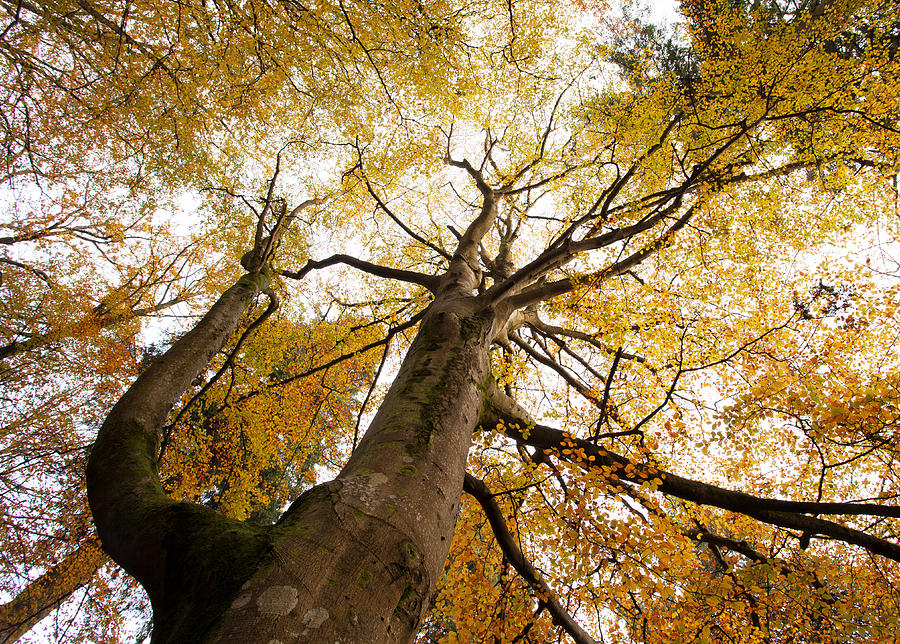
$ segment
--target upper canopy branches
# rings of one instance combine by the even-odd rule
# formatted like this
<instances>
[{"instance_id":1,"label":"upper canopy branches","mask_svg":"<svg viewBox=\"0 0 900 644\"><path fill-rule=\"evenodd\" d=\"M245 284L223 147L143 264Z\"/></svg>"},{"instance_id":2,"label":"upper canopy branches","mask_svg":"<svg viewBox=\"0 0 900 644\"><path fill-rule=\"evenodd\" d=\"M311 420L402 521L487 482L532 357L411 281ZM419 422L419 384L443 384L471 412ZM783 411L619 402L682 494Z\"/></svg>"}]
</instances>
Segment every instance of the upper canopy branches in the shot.
<instances>
[{"instance_id":1,"label":"upper canopy branches","mask_svg":"<svg viewBox=\"0 0 900 644\"><path fill-rule=\"evenodd\" d=\"M866 403L838 411L787 393L801 381L814 389L816 366L803 339L829 333L827 373L840 377L839 357L866 324L882 324L872 346L896 349L896 330L883 318L890 306L870 308L866 323L823 308L815 320L804 317L803 306L816 272L811 255L892 207L891 176L898 170L898 102L892 92L898 69L889 45L869 46L850 57L830 45L854 29L851 16L860 6L830 4L823 19L816 12L803 29L716 8L715 47L692 25L698 68L690 88L662 75L626 89L585 73L569 86L557 82L538 108L495 104L486 125L456 122L435 137L447 151L403 178L372 147L358 170L377 205L373 220L388 241L367 248L376 262L433 258L428 274L444 279L455 264L468 280L453 282L484 305L520 311L497 339L495 371L507 391L558 417L572 439L524 423L514 433L519 448L486 437L470 468L505 505L487 510L494 524L500 511L518 540L524 561L548 561L540 576L572 606L613 606L635 638L692 638L690 620L672 617L679 590L701 598L705 590L686 581L697 560L711 562L704 583L733 608L714 625L734 638L741 622L759 630L794 600L818 616L826 603L834 611L814 628L840 633L847 582L836 573L843 560L864 568L864 559L836 546L839 541L896 560L896 413L882 415L866 430L862 417L875 414ZM728 405L716 397L751 387L758 395L768 386L780 393L742 400L729 416L728 430L708 430ZM895 568L888 561L861 572L879 589L888 586ZM887 34L895 17L882 7L866 14ZM380 274L428 287L424 275ZM656 580L652 590L635 591L633 577ZM894 387L873 376L872 392ZM754 374L765 374L766 383L752 388ZM708 619L700 604L689 619ZM759 587L778 589L760 600ZM707 459L722 470L703 470Z\"/></svg>"}]
</instances>

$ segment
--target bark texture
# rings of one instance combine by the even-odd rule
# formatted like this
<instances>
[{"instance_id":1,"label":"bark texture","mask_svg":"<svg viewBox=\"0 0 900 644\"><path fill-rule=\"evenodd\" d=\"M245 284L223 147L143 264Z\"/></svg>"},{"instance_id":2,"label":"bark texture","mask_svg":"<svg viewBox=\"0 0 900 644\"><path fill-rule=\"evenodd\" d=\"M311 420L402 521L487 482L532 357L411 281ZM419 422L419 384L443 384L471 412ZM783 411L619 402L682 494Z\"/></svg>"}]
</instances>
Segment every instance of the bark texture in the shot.
<instances>
[{"instance_id":1,"label":"bark texture","mask_svg":"<svg viewBox=\"0 0 900 644\"><path fill-rule=\"evenodd\" d=\"M249 580L226 613L214 641L405 642L413 640L447 556L459 506L467 453L479 413L488 371L488 350L497 322L493 311L474 309L475 299L469 298L431 307L382 406L349 462L334 481L318 486L296 501L273 531L272 561Z\"/></svg>"}]
</instances>

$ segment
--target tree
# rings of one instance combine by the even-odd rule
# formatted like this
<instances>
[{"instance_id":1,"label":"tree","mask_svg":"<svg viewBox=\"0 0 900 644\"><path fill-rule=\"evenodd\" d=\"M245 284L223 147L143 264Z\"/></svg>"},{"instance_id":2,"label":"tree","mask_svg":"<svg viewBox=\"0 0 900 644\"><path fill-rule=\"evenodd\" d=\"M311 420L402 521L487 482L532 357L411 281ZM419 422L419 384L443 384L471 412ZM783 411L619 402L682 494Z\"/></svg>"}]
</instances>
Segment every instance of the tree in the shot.
<instances>
[{"instance_id":1,"label":"tree","mask_svg":"<svg viewBox=\"0 0 900 644\"><path fill-rule=\"evenodd\" d=\"M334 184L306 182L306 201L287 203L291 178L307 157L283 149L258 202L245 197L254 231L241 276L198 323L145 371L110 411L92 448L86 476L91 508L105 550L146 588L154 605L154 641L310 640L407 641L415 637L439 586L422 638L525 640L563 629L576 641L589 641L598 631L635 640L786 639L801 631L826 639L889 639L895 631L896 527L896 378L892 277L871 278L871 269L817 266L811 257L828 245L851 244L869 224L890 208L897 165L896 10L862 2L795 7L700 2L685 6L694 65L685 70L628 64L618 77L604 62L636 58L609 55L596 40L603 18L569 22L558 7L507 5L501 44L485 36L489 7L467 14L472 81L452 92L469 111L451 113L399 97L397 120L363 124L336 148ZM386 281L333 284L319 290L338 310L369 310L385 339L355 346L406 353L367 431L335 478L301 494L273 527L239 521L167 494L156 472L160 443L173 406L233 335L257 296L274 303L291 279L305 281L338 264ZM310 240L337 223L350 240L333 255L292 266L291 233ZM503 609L486 614L466 588L501 588ZM400 78L404 69L386 47L371 69ZM452 540L463 489L470 497L456 542ZM483 511L490 533L472 515Z\"/></svg>"},{"instance_id":2,"label":"tree","mask_svg":"<svg viewBox=\"0 0 900 644\"><path fill-rule=\"evenodd\" d=\"M0 355L3 387L2 424L2 565L3 587L10 592L24 591L2 608L18 629L21 614L33 619L33 591L41 589L40 606L55 606L73 589L93 578L91 566L76 565L62 586L53 582L67 562L80 562L93 551L84 493L83 462L97 425L141 365L144 323L203 309L235 274L235 264L220 261L243 234L243 227L229 217L230 200L218 196L240 191L251 173L254 136L266 150L284 144L284 137L308 136L322 121L315 114L376 114L396 87L392 76L377 78L372 69L384 47L413 52L436 45L438 32L421 32L410 42L406 27L388 6L335 4L314 13L292 6L124 2L16 3L3 4L2 81L5 206L2 224ZM205 201L204 218L184 234L185 223L160 222L160 210L181 210L178 202L184 190L198 191ZM93 575L96 587L85 607L125 601ZM437 9L428 15L437 27L453 29L453 17ZM339 364L320 379L327 384L349 372ZM111 637L108 624L94 626L94 639ZM331 416L329 431L338 431L344 419ZM194 480L209 485L209 477L194 470ZM389 83L382 92L371 92L372 83ZM428 57L433 65L452 50ZM291 253L304 247L295 234ZM361 19L368 12L381 14L378 20Z\"/></svg>"},{"instance_id":3,"label":"tree","mask_svg":"<svg viewBox=\"0 0 900 644\"><path fill-rule=\"evenodd\" d=\"M321 321L299 327L280 312L261 332L246 340L243 356L222 367L222 384L192 389L186 413L166 428L166 454L161 460L162 477L169 494L203 503L230 517L245 518L264 525L273 523L286 503L308 487L315 468L340 457L340 431L352 426L360 380L370 369L370 354L336 359L335 347L352 347L345 341L353 321L340 323ZM8 540L7 561L14 566L18 556L36 566L42 555L55 562L39 577L24 586L12 601L0 606L0 638L13 642L83 586L96 598L91 603L124 602L123 589L103 588L107 580L98 577L98 570L109 564L95 536L63 533L58 527L53 535L61 543L56 550L46 542L20 537ZM65 492L70 496L69 506L53 512L45 508L45 521L65 525L84 513L82 487L76 484ZM102 623L103 605L83 620L98 638L104 627L115 632L115 626ZM284 372L302 375L289 384L260 390L257 386ZM10 506L18 514L28 509L23 502ZM321 361L336 360L330 368L321 369ZM274 417L280 420L275 426L269 420ZM18 516L21 525L27 517Z\"/></svg>"},{"instance_id":4,"label":"tree","mask_svg":"<svg viewBox=\"0 0 900 644\"><path fill-rule=\"evenodd\" d=\"M77 548L74 552L44 573L39 579L32 582L17 594L16 600L0 606L0 636L3 642L13 642L17 640L48 614L56 608L77 589L87 583L106 559L100 548L99 543L94 539Z\"/></svg>"}]
</instances>

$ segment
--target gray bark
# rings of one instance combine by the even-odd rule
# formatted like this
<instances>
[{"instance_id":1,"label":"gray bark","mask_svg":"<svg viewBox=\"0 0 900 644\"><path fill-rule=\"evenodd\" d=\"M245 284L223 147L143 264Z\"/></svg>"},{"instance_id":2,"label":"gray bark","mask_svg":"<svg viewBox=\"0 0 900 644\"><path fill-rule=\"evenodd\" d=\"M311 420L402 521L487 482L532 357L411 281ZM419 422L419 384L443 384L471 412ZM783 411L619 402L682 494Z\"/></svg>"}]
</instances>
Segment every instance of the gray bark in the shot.
<instances>
[{"instance_id":1,"label":"gray bark","mask_svg":"<svg viewBox=\"0 0 900 644\"><path fill-rule=\"evenodd\" d=\"M337 478L300 496L277 524L267 528L225 519L203 506L175 502L163 494L156 469L160 427L177 399L233 331L255 293L264 287L260 277L247 276L226 292L203 319L143 374L115 406L99 433L88 464L88 493L104 549L146 588L154 608L154 642L258 642L283 641L403 642L414 639L446 557L455 525L471 437L478 421L488 375L490 344L507 317L471 295L476 278L461 260L441 282L439 293L426 314L396 378L365 436Z\"/></svg>"},{"instance_id":2,"label":"gray bark","mask_svg":"<svg viewBox=\"0 0 900 644\"><path fill-rule=\"evenodd\" d=\"M249 579L222 619L214 641L406 642L415 636L448 552L462 491L466 457L479 414L488 368L488 350L498 317L491 311L477 311L471 298L431 307L385 400L353 456L334 481L318 486L297 500L273 530L273 560Z\"/></svg>"}]
</instances>

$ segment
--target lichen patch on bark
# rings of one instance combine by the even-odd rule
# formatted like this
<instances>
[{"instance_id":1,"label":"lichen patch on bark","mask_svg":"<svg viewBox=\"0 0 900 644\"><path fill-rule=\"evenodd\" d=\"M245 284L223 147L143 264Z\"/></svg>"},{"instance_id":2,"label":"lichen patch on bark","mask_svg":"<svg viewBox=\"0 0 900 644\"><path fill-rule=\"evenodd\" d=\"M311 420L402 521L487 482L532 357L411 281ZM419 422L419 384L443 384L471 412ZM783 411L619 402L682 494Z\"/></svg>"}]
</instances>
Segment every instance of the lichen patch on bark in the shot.
<instances>
[{"instance_id":1,"label":"lichen patch on bark","mask_svg":"<svg viewBox=\"0 0 900 644\"><path fill-rule=\"evenodd\" d=\"M256 602L260 612L280 616L286 615L291 612L298 602L298 592L296 588L289 586L271 586L261 593Z\"/></svg>"},{"instance_id":2,"label":"lichen patch on bark","mask_svg":"<svg viewBox=\"0 0 900 644\"><path fill-rule=\"evenodd\" d=\"M317 629L329 618L329 612L324 608L319 608L309 609L303 617L303 624L309 628Z\"/></svg>"},{"instance_id":3,"label":"lichen patch on bark","mask_svg":"<svg viewBox=\"0 0 900 644\"><path fill-rule=\"evenodd\" d=\"M239 596L232 602L231 607L233 609L239 609L245 606L251 601L252 595L248 593L246 593Z\"/></svg>"}]
</instances>

